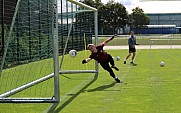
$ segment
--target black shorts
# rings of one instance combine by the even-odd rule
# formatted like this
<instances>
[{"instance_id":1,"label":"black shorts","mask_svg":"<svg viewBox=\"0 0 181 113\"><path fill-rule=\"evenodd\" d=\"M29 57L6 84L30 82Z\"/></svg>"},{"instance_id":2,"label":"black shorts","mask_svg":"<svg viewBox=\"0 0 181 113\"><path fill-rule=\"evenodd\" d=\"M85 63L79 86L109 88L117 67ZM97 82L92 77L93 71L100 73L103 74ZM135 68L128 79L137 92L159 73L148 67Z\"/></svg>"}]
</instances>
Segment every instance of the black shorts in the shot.
<instances>
[{"instance_id":1,"label":"black shorts","mask_svg":"<svg viewBox=\"0 0 181 113\"><path fill-rule=\"evenodd\" d=\"M129 53L137 52L136 51L136 49L134 48L129 48Z\"/></svg>"}]
</instances>

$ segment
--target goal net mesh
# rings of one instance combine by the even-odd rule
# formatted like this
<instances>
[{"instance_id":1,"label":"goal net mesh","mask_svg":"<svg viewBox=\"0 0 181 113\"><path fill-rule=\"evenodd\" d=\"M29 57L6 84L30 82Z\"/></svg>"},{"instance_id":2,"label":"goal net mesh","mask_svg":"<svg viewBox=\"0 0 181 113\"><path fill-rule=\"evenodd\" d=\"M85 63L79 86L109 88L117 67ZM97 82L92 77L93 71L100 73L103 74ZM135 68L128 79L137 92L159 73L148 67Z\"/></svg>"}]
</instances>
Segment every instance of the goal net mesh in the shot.
<instances>
[{"instance_id":1,"label":"goal net mesh","mask_svg":"<svg viewBox=\"0 0 181 113\"><path fill-rule=\"evenodd\" d=\"M42 99L46 98L51 99L54 95L54 82L52 73L54 73L53 56L54 47L52 30L53 30L52 20L53 10L52 8L53 4L51 0L20 0L13 6L11 14L7 15L7 18L11 18L9 23L4 23L4 26L6 26L6 33L4 39L4 46L0 60L1 65L0 82L0 99L4 103L4 99L11 99L11 98L19 100L26 98L28 98L29 102L31 103L31 98ZM74 4L69 2L65 0L58 0L58 29L59 57L60 71L60 81L62 81L60 85L62 91L60 95L62 95L61 100L66 100L67 92L72 91L77 84L80 88L84 84L86 80L90 81L94 76L90 77L88 73L85 76L81 71L87 70L91 70L95 71L95 62L91 62L85 65L82 65L81 61L89 56L89 52L86 48L87 44L96 42L93 36L95 32L95 23L94 12L90 10ZM7 109L13 107L18 112L22 112L24 109L28 111L32 108L34 108L34 111L42 111L46 109L50 104L39 104L38 106L34 103L35 104L2 104L0 110L6 110L3 112L11 112L12 109ZM78 70L79 74L72 77L72 83L71 81L68 88L66 80L71 78L72 74L72 70ZM68 55L69 51L73 49L77 51L77 55L74 59ZM48 78L42 80L34 84L33 83L40 79L46 77ZM64 76L64 71L69 74ZM25 108L20 110L15 108L21 108L21 107ZM77 82L73 80L80 78ZM11 100L7 102L16 102ZM73 71L73 73L77 73L77 71ZM23 86L29 84L25 87ZM67 90L63 89L67 88Z\"/></svg>"}]
</instances>

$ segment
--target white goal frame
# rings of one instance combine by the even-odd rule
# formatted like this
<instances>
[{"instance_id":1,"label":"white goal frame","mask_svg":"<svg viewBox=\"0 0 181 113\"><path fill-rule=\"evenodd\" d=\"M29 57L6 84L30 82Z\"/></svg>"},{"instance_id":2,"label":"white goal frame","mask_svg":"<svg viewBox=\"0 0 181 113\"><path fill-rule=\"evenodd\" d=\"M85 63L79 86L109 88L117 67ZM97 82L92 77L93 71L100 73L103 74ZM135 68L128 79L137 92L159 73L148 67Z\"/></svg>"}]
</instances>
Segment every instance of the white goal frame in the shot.
<instances>
[{"instance_id":1,"label":"white goal frame","mask_svg":"<svg viewBox=\"0 0 181 113\"><path fill-rule=\"evenodd\" d=\"M59 64L56 62L59 62L58 43L58 7L57 0L53 0L53 7L52 5L53 11L53 18L52 16L53 22L53 37L54 45L53 49L54 53L53 57L54 67L54 73L47 75L41 78L26 84L9 91L2 94L0 94L0 103L54 103L50 108L50 110L56 107L60 101L60 97L59 78L59 74L76 73L98 73L98 63L96 62L94 71L86 70L82 70L70 71L72 70L66 71L60 71ZM49 79L53 77L54 79L54 93L53 97L47 98L10 98L9 96L13 95L19 92L37 84ZM95 31L94 36L95 34L95 43L97 46L98 40L98 16L97 9L94 8L80 2L78 2L74 0L66 0L72 3L88 9L94 12L95 27ZM3 55L4 55L2 62L3 62L2 65L3 65L5 60L6 52L7 54L8 41L10 38L14 26L15 20L15 16L16 18L19 6L19 5L22 0L18 0L16 6L10 29L10 31L7 38L6 48ZM4 66L0 66L2 67Z\"/></svg>"}]
</instances>

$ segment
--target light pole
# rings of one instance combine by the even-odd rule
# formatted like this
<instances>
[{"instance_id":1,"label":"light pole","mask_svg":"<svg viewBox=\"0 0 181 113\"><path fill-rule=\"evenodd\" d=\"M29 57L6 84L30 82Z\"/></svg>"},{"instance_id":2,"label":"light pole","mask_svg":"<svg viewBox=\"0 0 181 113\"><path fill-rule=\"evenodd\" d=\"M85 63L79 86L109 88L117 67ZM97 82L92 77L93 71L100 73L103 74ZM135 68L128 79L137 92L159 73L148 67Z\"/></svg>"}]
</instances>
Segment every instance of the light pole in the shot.
<instances>
[{"instance_id":1,"label":"light pole","mask_svg":"<svg viewBox=\"0 0 181 113\"><path fill-rule=\"evenodd\" d=\"M172 18L172 23L174 26L174 18Z\"/></svg>"},{"instance_id":2,"label":"light pole","mask_svg":"<svg viewBox=\"0 0 181 113\"><path fill-rule=\"evenodd\" d=\"M174 31L174 29L175 31L174 25L172 29L173 30L172 34L173 32L173 37L175 32ZM172 18L172 22L173 26L175 23L174 22L174 18Z\"/></svg>"}]
</instances>

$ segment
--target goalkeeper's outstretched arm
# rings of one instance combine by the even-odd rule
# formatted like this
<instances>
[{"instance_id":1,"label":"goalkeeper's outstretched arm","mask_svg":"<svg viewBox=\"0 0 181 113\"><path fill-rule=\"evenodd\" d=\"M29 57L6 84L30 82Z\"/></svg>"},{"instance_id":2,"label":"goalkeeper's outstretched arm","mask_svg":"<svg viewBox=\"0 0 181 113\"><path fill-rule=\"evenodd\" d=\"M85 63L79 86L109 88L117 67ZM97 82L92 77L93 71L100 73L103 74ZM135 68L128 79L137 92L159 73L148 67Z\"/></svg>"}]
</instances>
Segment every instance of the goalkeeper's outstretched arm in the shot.
<instances>
[{"instance_id":1,"label":"goalkeeper's outstretched arm","mask_svg":"<svg viewBox=\"0 0 181 113\"><path fill-rule=\"evenodd\" d=\"M82 64L88 63L91 59L92 58L90 58L82 60Z\"/></svg>"},{"instance_id":2,"label":"goalkeeper's outstretched arm","mask_svg":"<svg viewBox=\"0 0 181 113\"><path fill-rule=\"evenodd\" d=\"M102 44L106 44L107 43L115 38L116 35L117 37L116 33L115 35L108 39L103 42Z\"/></svg>"}]
</instances>

